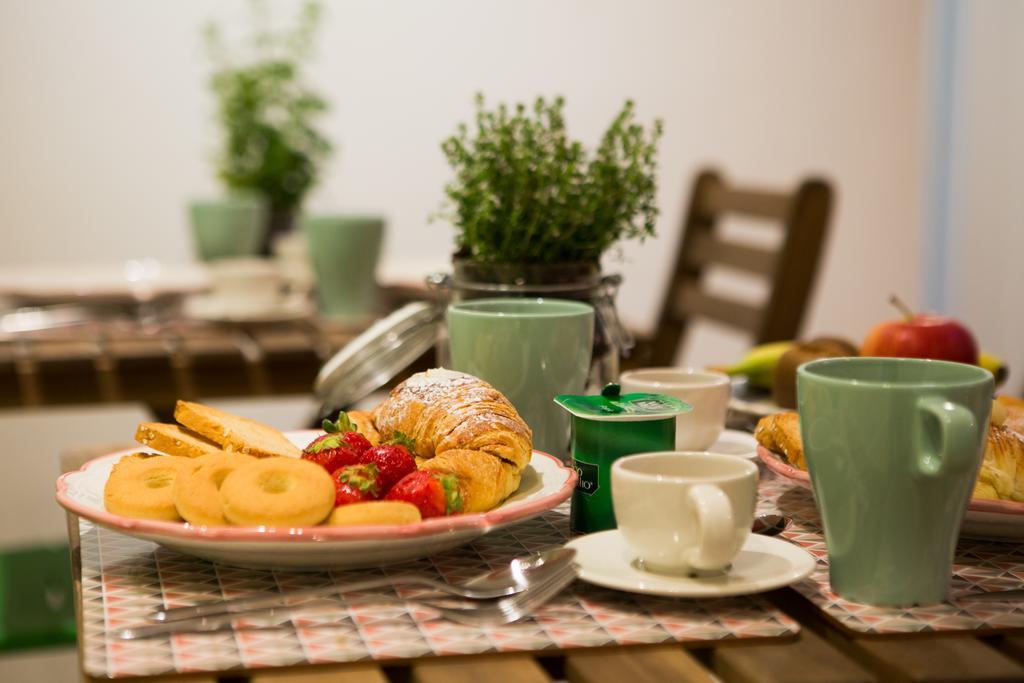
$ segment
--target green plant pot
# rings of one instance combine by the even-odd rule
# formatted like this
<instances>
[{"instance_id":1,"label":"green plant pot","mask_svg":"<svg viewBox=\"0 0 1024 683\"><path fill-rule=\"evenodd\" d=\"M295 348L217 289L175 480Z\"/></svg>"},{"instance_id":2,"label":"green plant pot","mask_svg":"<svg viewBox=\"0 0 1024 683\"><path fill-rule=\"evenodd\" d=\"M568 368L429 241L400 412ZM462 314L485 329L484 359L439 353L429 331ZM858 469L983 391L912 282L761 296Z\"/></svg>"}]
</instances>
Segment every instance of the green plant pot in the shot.
<instances>
[{"instance_id":1,"label":"green plant pot","mask_svg":"<svg viewBox=\"0 0 1024 683\"><path fill-rule=\"evenodd\" d=\"M250 256L259 254L266 229L268 212L267 207L260 199L250 196L232 196L223 199L211 200L198 200L191 202L189 209L194 243L198 258L204 262L225 258Z\"/></svg>"},{"instance_id":2,"label":"green plant pot","mask_svg":"<svg viewBox=\"0 0 1024 683\"><path fill-rule=\"evenodd\" d=\"M377 286L375 276L384 234L384 219L377 217L363 216L321 215L303 217L300 222L308 240L309 253L317 279L320 310L325 316L339 318L360 318L370 316L376 312Z\"/></svg>"}]
</instances>

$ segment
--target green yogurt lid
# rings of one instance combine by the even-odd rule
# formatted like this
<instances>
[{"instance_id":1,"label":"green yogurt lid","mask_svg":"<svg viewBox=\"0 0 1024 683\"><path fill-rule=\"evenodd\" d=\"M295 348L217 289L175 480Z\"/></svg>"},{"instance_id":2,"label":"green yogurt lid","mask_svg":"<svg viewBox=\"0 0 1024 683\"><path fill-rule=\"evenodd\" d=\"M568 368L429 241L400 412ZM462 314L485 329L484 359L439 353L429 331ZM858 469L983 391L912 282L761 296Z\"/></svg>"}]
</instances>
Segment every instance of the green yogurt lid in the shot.
<instances>
[{"instance_id":1,"label":"green yogurt lid","mask_svg":"<svg viewBox=\"0 0 1024 683\"><path fill-rule=\"evenodd\" d=\"M637 393L621 394L621 387L617 384L607 384L600 395L558 395L553 400L573 415L580 418L599 421L625 421L634 422L666 419L692 410L692 406L671 396L649 393Z\"/></svg>"}]
</instances>

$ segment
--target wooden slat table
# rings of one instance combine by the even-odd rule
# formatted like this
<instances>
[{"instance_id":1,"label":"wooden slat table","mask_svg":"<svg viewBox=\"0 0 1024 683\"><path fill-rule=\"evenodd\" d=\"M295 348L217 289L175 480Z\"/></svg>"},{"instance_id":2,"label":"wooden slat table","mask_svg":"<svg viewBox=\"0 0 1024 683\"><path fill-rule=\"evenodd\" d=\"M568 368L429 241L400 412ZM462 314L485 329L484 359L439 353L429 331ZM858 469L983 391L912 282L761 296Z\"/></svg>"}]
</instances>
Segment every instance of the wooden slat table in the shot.
<instances>
[{"instance_id":1,"label":"wooden slat table","mask_svg":"<svg viewBox=\"0 0 1024 683\"><path fill-rule=\"evenodd\" d=\"M415 660L367 662L225 672L219 675L203 674L125 679L144 681L184 681L232 683L480 683L485 680L515 683L543 683L565 680L575 683L607 683L614 680L641 683L668 681L746 683L866 683L876 681L958 682L963 681L1024 681L1024 635L978 637L964 633L874 637L853 636L815 613L813 606L793 590L785 589L773 592L770 599L801 623L802 631L797 637L782 641L736 640L726 643L670 644L602 647L567 651L434 657ZM77 518L68 514L78 622L81 626L80 550ZM82 678L88 682L107 679Z\"/></svg>"},{"instance_id":2,"label":"wooden slat table","mask_svg":"<svg viewBox=\"0 0 1024 683\"><path fill-rule=\"evenodd\" d=\"M272 324L224 324L192 322L174 316L173 307L157 321L136 319L122 311L98 313L96 321L63 328L16 332L0 330L0 408L105 403L132 401L144 403L161 419L169 419L177 398L205 398L279 395L309 393L317 373L327 359L372 323L372 318L342 322L315 317ZM431 298L423 286L397 283L380 287L380 316L411 301ZM432 351L409 370L428 368L433 358Z\"/></svg>"},{"instance_id":3,"label":"wooden slat table","mask_svg":"<svg viewBox=\"0 0 1024 683\"><path fill-rule=\"evenodd\" d=\"M89 404L133 401L144 403L157 415L167 419L177 398L204 398L234 396L260 396L308 393L321 366L329 357L367 327L370 321L342 324L316 319L281 324L252 326L199 324L177 321L151 329L111 322L88 329L54 330L0 337L0 407Z\"/></svg>"},{"instance_id":4,"label":"wooden slat table","mask_svg":"<svg viewBox=\"0 0 1024 683\"><path fill-rule=\"evenodd\" d=\"M793 639L742 639L719 643L707 642L589 648L576 650L437 657L410 660L349 663L202 674L125 679L144 681L192 681L203 683L479 683L490 681L515 683L545 683L564 680L573 683L640 683L670 681L701 683L851 683L916 681L936 683L1024 681L1024 634L982 635L960 632L875 636L854 635L822 615L808 600L789 588L768 593L769 599L802 625L802 632ZM76 615L81 628L81 557L78 518L67 515L76 595ZM112 450L109 446L99 449L81 449L62 457L62 469L72 469L94 456Z\"/></svg>"}]
</instances>

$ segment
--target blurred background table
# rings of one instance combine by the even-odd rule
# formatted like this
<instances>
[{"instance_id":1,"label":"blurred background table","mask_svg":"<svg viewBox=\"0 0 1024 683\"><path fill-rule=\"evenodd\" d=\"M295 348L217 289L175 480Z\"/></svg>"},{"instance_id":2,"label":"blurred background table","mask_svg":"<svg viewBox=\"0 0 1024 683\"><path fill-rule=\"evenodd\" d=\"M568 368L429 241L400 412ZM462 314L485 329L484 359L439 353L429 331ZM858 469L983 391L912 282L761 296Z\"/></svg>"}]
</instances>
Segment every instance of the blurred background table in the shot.
<instances>
[{"instance_id":1,"label":"blurred background table","mask_svg":"<svg viewBox=\"0 0 1024 683\"><path fill-rule=\"evenodd\" d=\"M32 321L24 318L0 327L0 408L120 403L127 401L145 404L158 419L169 419L177 398L205 399L243 396L250 397L310 394L318 370L333 354L371 325L375 318L338 321L315 316L272 323L221 323L190 321L171 311L150 318L106 312L84 322L31 329ZM408 301L426 296L425 290L408 284L383 288L384 310L391 310Z\"/></svg>"}]
</instances>

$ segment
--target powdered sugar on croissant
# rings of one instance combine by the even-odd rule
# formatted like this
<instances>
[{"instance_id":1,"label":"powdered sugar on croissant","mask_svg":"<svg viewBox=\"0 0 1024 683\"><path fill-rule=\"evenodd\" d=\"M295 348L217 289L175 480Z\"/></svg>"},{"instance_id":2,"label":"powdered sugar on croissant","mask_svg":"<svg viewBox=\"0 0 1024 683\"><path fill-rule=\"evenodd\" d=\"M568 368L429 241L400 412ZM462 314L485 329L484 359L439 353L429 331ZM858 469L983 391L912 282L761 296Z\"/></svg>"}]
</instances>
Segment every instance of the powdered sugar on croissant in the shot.
<instances>
[{"instance_id":1,"label":"powdered sugar on croissant","mask_svg":"<svg viewBox=\"0 0 1024 683\"><path fill-rule=\"evenodd\" d=\"M383 440L391 439L398 431L415 440L415 456L427 460L438 459L429 469L448 471L458 476L467 499L466 511L488 510L498 504L518 486L519 473L529 462L532 452L531 431L505 396L483 380L464 373L443 369L435 369L414 375L396 387L387 399L373 412L373 421ZM453 450L461 452L445 459L444 454ZM472 456L465 452L474 452L479 455Z\"/></svg>"}]
</instances>

